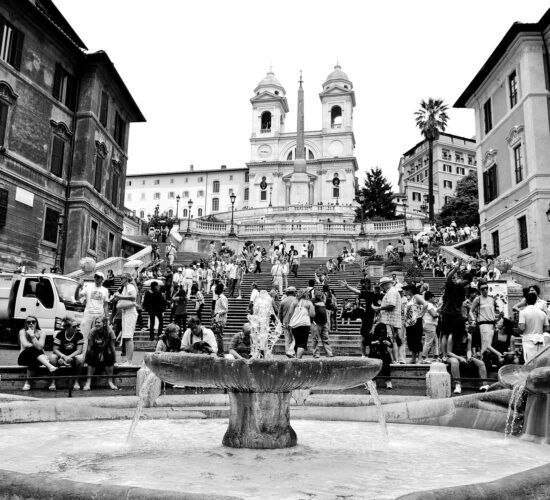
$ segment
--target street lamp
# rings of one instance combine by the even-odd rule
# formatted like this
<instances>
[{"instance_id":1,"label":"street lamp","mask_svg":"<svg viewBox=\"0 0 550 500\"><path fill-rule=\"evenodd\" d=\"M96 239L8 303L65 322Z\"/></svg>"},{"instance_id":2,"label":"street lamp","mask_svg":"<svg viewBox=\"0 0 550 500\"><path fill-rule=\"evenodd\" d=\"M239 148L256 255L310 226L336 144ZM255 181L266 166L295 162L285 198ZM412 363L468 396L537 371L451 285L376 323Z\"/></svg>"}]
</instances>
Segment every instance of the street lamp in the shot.
<instances>
[{"instance_id":1,"label":"street lamp","mask_svg":"<svg viewBox=\"0 0 550 500\"><path fill-rule=\"evenodd\" d=\"M185 235L186 237L190 237L191 236L190 227L191 210L193 203L194 202L190 199L189 199L188 204L189 209L188 214L188 222L187 229Z\"/></svg>"},{"instance_id":2,"label":"street lamp","mask_svg":"<svg viewBox=\"0 0 550 500\"><path fill-rule=\"evenodd\" d=\"M234 204L236 199L236 195L233 193L231 193L230 198L232 206L231 225L229 235L231 237L237 236L236 235L234 231Z\"/></svg>"},{"instance_id":3,"label":"street lamp","mask_svg":"<svg viewBox=\"0 0 550 500\"><path fill-rule=\"evenodd\" d=\"M364 193L361 191L359 198L361 206L360 215L361 213L361 229L359 235L360 236L364 236L366 235L364 227L364 202L365 200Z\"/></svg>"},{"instance_id":4,"label":"street lamp","mask_svg":"<svg viewBox=\"0 0 550 500\"><path fill-rule=\"evenodd\" d=\"M270 186L269 199L269 207L272 207L272 194L273 186Z\"/></svg>"},{"instance_id":5,"label":"street lamp","mask_svg":"<svg viewBox=\"0 0 550 500\"><path fill-rule=\"evenodd\" d=\"M179 203L181 199L180 195L178 194L176 197L177 206L176 211L176 216L175 218L179 221L178 215L179 213Z\"/></svg>"}]
</instances>

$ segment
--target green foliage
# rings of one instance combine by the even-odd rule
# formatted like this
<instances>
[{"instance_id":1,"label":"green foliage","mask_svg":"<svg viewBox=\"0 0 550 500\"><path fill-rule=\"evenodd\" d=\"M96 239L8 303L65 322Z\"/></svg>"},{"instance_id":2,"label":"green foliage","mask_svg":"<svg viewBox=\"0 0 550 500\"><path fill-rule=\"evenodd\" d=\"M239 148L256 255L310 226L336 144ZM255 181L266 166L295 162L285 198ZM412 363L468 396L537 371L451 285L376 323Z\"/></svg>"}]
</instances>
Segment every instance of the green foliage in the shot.
<instances>
[{"instance_id":1,"label":"green foliage","mask_svg":"<svg viewBox=\"0 0 550 500\"><path fill-rule=\"evenodd\" d=\"M360 192L364 195L364 200L362 206L365 218L372 219L379 216L382 220L395 219L395 203L392 201L393 193L391 185L383 174L380 168L376 167L371 169L371 171L366 173L364 185ZM361 216L361 206L356 211L359 221ZM356 200L361 203L359 195Z\"/></svg>"},{"instance_id":2,"label":"green foliage","mask_svg":"<svg viewBox=\"0 0 550 500\"><path fill-rule=\"evenodd\" d=\"M415 112L415 121L423 136L428 140L436 140L440 132L444 132L449 118L447 114L448 106L444 104L443 99L437 99L429 98L428 101L421 100L419 110Z\"/></svg>"},{"instance_id":3,"label":"green foliage","mask_svg":"<svg viewBox=\"0 0 550 500\"><path fill-rule=\"evenodd\" d=\"M370 257L374 255L375 255L376 252L374 248L371 248L363 247L359 249L358 248L357 253L358 255L364 257Z\"/></svg>"},{"instance_id":4,"label":"green foliage","mask_svg":"<svg viewBox=\"0 0 550 500\"><path fill-rule=\"evenodd\" d=\"M412 263L407 263L403 265L404 280L408 283L416 283L420 281L420 279L424 276L420 268L416 264Z\"/></svg>"},{"instance_id":5,"label":"green foliage","mask_svg":"<svg viewBox=\"0 0 550 500\"><path fill-rule=\"evenodd\" d=\"M471 173L459 181L456 187L455 196L449 200L449 202L442 207L440 214L443 225L448 225L454 220L459 226L464 225L468 225L479 224L479 200L477 174Z\"/></svg>"}]
</instances>

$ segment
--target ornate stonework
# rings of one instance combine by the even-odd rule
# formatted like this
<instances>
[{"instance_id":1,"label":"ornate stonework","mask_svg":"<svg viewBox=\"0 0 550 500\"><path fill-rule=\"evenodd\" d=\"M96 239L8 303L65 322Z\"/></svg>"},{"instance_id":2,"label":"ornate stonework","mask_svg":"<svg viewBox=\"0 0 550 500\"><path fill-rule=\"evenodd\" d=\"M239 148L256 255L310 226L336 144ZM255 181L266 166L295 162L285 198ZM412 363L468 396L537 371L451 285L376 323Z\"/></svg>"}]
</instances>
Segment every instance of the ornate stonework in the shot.
<instances>
[{"instance_id":1,"label":"ornate stonework","mask_svg":"<svg viewBox=\"0 0 550 500\"><path fill-rule=\"evenodd\" d=\"M96 151L100 156L105 157L107 156L108 151L106 146L104 142L101 142L96 140L95 143L96 147Z\"/></svg>"},{"instance_id":2,"label":"ornate stonework","mask_svg":"<svg viewBox=\"0 0 550 500\"><path fill-rule=\"evenodd\" d=\"M72 133L66 124L62 122L55 122L54 120L50 120L50 125L51 123L53 133L65 141L69 141L72 136Z\"/></svg>"},{"instance_id":3,"label":"ornate stonework","mask_svg":"<svg viewBox=\"0 0 550 500\"><path fill-rule=\"evenodd\" d=\"M5 102L9 105L13 105L19 96L14 92L14 91L10 85L5 81L0 81L0 99Z\"/></svg>"},{"instance_id":4,"label":"ornate stonework","mask_svg":"<svg viewBox=\"0 0 550 500\"><path fill-rule=\"evenodd\" d=\"M524 129L524 125L517 125L511 129L506 139L509 145L513 146L519 142L520 142L523 136Z\"/></svg>"},{"instance_id":5,"label":"ornate stonework","mask_svg":"<svg viewBox=\"0 0 550 500\"><path fill-rule=\"evenodd\" d=\"M497 150L495 149L490 149L485 153L483 161L483 167L486 168L496 163L497 154Z\"/></svg>"}]
</instances>

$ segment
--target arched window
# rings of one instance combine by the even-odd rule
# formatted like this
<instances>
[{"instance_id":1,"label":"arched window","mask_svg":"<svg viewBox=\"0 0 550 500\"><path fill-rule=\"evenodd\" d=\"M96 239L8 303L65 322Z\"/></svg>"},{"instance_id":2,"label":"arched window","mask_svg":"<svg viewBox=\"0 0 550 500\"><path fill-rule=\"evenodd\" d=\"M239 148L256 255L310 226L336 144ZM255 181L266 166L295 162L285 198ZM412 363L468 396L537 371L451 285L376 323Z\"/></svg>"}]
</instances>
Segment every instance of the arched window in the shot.
<instances>
[{"instance_id":1,"label":"arched window","mask_svg":"<svg viewBox=\"0 0 550 500\"><path fill-rule=\"evenodd\" d=\"M198 208L198 216L201 217L202 217L203 213L203 209L202 208Z\"/></svg>"},{"instance_id":2,"label":"arched window","mask_svg":"<svg viewBox=\"0 0 550 500\"><path fill-rule=\"evenodd\" d=\"M342 111L341 107L336 105L331 108L331 128L341 128L342 126Z\"/></svg>"},{"instance_id":3,"label":"arched window","mask_svg":"<svg viewBox=\"0 0 550 500\"><path fill-rule=\"evenodd\" d=\"M168 213L168 217L172 218L174 216L174 212L173 209L169 209Z\"/></svg>"},{"instance_id":4,"label":"arched window","mask_svg":"<svg viewBox=\"0 0 550 500\"><path fill-rule=\"evenodd\" d=\"M186 208L184 208L182 213L182 217L185 218L189 217L188 216L188 209Z\"/></svg>"},{"instance_id":5,"label":"arched window","mask_svg":"<svg viewBox=\"0 0 550 500\"><path fill-rule=\"evenodd\" d=\"M216 181L213 181L213 192L215 193L219 193L220 189L220 183L217 179Z\"/></svg>"},{"instance_id":6,"label":"arched window","mask_svg":"<svg viewBox=\"0 0 550 500\"><path fill-rule=\"evenodd\" d=\"M219 211L219 198L213 198L212 201L212 211Z\"/></svg>"},{"instance_id":7,"label":"arched window","mask_svg":"<svg viewBox=\"0 0 550 500\"><path fill-rule=\"evenodd\" d=\"M304 148L304 156L309 160L314 160L315 158L314 152L309 148L305 147ZM292 148L287 155L286 160L287 161L293 161L295 158L295 149L297 148Z\"/></svg>"},{"instance_id":8,"label":"arched window","mask_svg":"<svg viewBox=\"0 0 550 500\"><path fill-rule=\"evenodd\" d=\"M271 124L272 116L270 112L268 111L264 111L261 116L261 133L267 133L271 131Z\"/></svg>"}]
</instances>

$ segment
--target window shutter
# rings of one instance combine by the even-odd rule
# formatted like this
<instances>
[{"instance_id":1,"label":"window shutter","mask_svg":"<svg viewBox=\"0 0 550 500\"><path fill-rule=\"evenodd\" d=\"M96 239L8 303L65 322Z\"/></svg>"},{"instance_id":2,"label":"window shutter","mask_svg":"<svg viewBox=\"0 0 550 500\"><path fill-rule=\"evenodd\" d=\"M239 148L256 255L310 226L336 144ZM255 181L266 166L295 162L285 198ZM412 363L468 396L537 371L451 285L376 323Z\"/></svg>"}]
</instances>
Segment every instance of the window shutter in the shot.
<instances>
[{"instance_id":1,"label":"window shutter","mask_svg":"<svg viewBox=\"0 0 550 500\"><path fill-rule=\"evenodd\" d=\"M0 146L4 146L5 142L5 137L7 126L7 122L8 110L9 108L7 104L3 102L0 102Z\"/></svg>"},{"instance_id":2,"label":"window shutter","mask_svg":"<svg viewBox=\"0 0 550 500\"><path fill-rule=\"evenodd\" d=\"M95 170L94 187L98 192L101 192L102 177L103 171L103 159L101 156L97 155L96 160Z\"/></svg>"},{"instance_id":3,"label":"window shutter","mask_svg":"<svg viewBox=\"0 0 550 500\"><path fill-rule=\"evenodd\" d=\"M63 171L64 145L64 141L58 137L54 137L52 146L51 169L51 173L59 177L62 177Z\"/></svg>"},{"instance_id":4,"label":"window shutter","mask_svg":"<svg viewBox=\"0 0 550 500\"><path fill-rule=\"evenodd\" d=\"M75 111L76 107L76 79L72 76L67 74L67 91L66 100L65 104L70 110Z\"/></svg>"},{"instance_id":5,"label":"window shutter","mask_svg":"<svg viewBox=\"0 0 550 500\"><path fill-rule=\"evenodd\" d=\"M109 97L107 93L106 92L102 92L101 100L100 117L100 123L104 126L108 125L107 124L108 110L109 101Z\"/></svg>"},{"instance_id":6,"label":"window shutter","mask_svg":"<svg viewBox=\"0 0 550 500\"><path fill-rule=\"evenodd\" d=\"M111 201L114 206L117 207L118 200L119 180L119 174L115 172L113 172L112 184L111 189Z\"/></svg>"},{"instance_id":7,"label":"window shutter","mask_svg":"<svg viewBox=\"0 0 550 500\"><path fill-rule=\"evenodd\" d=\"M15 69L19 70L21 62L24 37L24 34L18 30L14 30L14 37L12 49L12 55L11 60L13 61L12 65L13 65Z\"/></svg>"},{"instance_id":8,"label":"window shutter","mask_svg":"<svg viewBox=\"0 0 550 500\"><path fill-rule=\"evenodd\" d=\"M4 227L6 223L8 205L9 191L6 189L0 188L0 227Z\"/></svg>"},{"instance_id":9,"label":"window shutter","mask_svg":"<svg viewBox=\"0 0 550 500\"><path fill-rule=\"evenodd\" d=\"M53 97L58 100L60 99L61 82L62 82L63 75L63 71L61 65L57 64L56 63L55 70L54 78L53 91Z\"/></svg>"}]
</instances>

